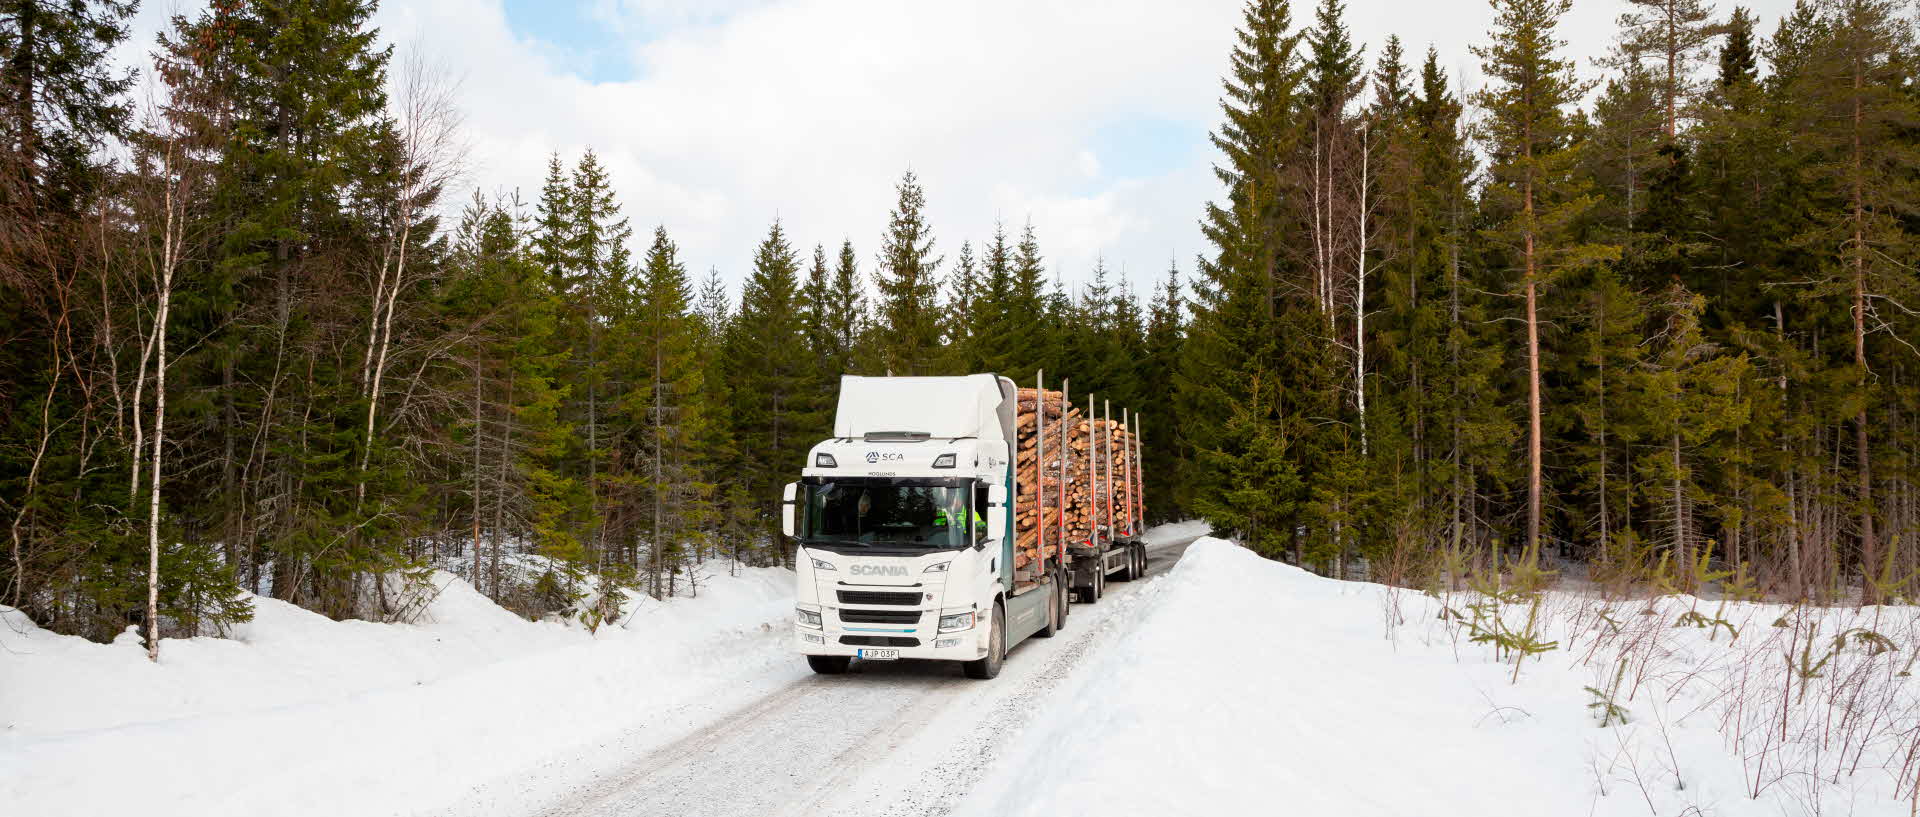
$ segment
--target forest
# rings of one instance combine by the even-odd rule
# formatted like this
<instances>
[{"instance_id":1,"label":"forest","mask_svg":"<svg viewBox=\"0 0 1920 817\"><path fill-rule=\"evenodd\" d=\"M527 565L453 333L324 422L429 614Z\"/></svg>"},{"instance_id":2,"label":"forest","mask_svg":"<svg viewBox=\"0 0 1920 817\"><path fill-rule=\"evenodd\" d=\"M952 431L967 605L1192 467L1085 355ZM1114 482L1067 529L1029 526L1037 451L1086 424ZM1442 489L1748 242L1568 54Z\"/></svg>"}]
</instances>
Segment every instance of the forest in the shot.
<instances>
[{"instance_id":1,"label":"forest","mask_svg":"<svg viewBox=\"0 0 1920 817\"><path fill-rule=\"evenodd\" d=\"M1920 428L1920 279L1912 238L1920 223L1920 106L1912 5L1904 0L1803 0L1778 21L1696 0L1630 0L1597 81L1556 33L1571 0L1494 0L1494 26L1472 49L1486 82L1462 90L1433 51L1355 43L1342 1L1249 0L1222 68L1214 202L1193 204L1210 248L1144 293L1107 271L1051 269L1030 219L975 237L936 236L921 179L903 173L879 235L800 237L770 222L736 296L718 270L688 271L668 225L632 225L608 169L593 152L551 157L539 191L475 195L451 81L380 41L372 0L221 0L172 20L147 67L113 61L135 7L125 0L0 2L0 518L7 526L0 599L47 628L105 641L134 625L148 638L219 633L249 615L244 589L343 619L404 620L432 569L449 569L515 612L604 621L625 592L680 593L703 561L778 565L790 555L776 528L778 491L829 427L839 375L1002 373L1026 385L1041 376L1141 411L1149 517L1203 517L1261 553L1335 576L1420 587L1477 573L1580 577L1605 585L1863 603L1909 600L1915 588ZM135 99L147 71L164 93Z\"/></svg>"}]
</instances>

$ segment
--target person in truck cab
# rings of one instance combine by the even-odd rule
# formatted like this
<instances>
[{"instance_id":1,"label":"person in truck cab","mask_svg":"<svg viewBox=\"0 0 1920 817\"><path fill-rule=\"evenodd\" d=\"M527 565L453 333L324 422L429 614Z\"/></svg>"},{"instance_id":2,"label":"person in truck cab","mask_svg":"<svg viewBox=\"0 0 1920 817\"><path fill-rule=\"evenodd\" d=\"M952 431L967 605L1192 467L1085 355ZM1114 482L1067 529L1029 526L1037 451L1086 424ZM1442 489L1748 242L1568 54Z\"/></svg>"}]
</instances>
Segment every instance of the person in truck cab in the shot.
<instances>
[{"instance_id":1,"label":"person in truck cab","mask_svg":"<svg viewBox=\"0 0 1920 817\"><path fill-rule=\"evenodd\" d=\"M935 511L934 527L948 527L951 520L958 520L965 519L968 515L965 506L965 494L961 490L949 491L949 499L947 507L940 508ZM983 526L982 520L976 512L971 515L973 524L977 529Z\"/></svg>"}]
</instances>

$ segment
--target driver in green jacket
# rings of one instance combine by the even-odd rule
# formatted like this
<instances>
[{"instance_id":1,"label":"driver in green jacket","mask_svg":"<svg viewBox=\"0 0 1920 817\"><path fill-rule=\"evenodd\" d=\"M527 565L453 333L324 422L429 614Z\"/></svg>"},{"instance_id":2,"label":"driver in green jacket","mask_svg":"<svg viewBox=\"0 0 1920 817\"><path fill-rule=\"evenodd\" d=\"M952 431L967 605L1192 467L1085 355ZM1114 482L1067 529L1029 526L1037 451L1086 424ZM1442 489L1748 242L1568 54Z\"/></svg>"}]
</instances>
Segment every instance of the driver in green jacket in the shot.
<instances>
[{"instance_id":1,"label":"driver in green jacket","mask_svg":"<svg viewBox=\"0 0 1920 817\"><path fill-rule=\"evenodd\" d=\"M967 516L965 506L965 495L963 491L954 490L950 492L948 507L936 509L934 527L948 527L951 520L963 519ZM978 528L984 524L977 512L973 512L971 516L973 524Z\"/></svg>"}]
</instances>

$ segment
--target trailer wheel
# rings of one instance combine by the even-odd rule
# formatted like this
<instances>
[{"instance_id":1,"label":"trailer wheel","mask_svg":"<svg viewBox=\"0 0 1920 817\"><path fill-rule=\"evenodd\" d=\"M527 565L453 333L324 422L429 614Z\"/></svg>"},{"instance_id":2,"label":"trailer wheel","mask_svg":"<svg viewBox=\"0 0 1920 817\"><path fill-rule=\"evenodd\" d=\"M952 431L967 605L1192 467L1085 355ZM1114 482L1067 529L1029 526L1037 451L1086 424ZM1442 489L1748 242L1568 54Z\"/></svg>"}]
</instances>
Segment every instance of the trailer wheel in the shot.
<instances>
[{"instance_id":1,"label":"trailer wheel","mask_svg":"<svg viewBox=\"0 0 1920 817\"><path fill-rule=\"evenodd\" d=\"M1097 603L1104 594L1104 588L1106 580L1104 565L1096 564L1091 581L1086 590L1084 596L1089 604Z\"/></svg>"},{"instance_id":2,"label":"trailer wheel","mask_svg":"<svg viewBox=\"0 0 1920 817\"><path fill-rule=\"evenodd\" d=\"M1060 601L1064 598L1064 594L1060 586L1057 582L1050 585L1051 589L1047 624L1033 635L1039 638L1052 638L1062 628L1063 620L1063 607Z\"/></svg>"},{"instance_id":3,"label":"trailer wheel","mask_svg":"<svg viewBox=\"0 0 1920 817\"><path fill-rule=\"evenodd\" d=\"M1136 565L1136 578L1144 578L1147 571L1147 565L1146 546L1143 542L1134 546L1134 553Z\"/></svg>"},{"instance_id":4,"label":"trailer wheel","mask_svg":"<svg viewBox=\"0 0 1920 817\"><path fill-rule=\"evenodd\" d=\"M994 608L990 626L988 655L981 659L965 662L962 667L967 678L980 680L989 680L997 677L1004 663L1005 647L1004 610L997 601Z\"/></svg>"},{"instance_id":5,"label":"trailer wheel","mask_svg":"<svg viewBox=\"0 0 1920 817\"><path fill-rule=\"evenodd\" d=\"M1068 618L1071 612L1071 604L1072 592L1067 582L1069 574L1064 570L1058 570L1056 574L1056 583L1059 593L1058 603L1060 610L1060 620L1059 629L1064 630Z\"/></svg>"},{"instance_id":6,"label":"trailer wheel","mask_svg":"<svg viewBox=\"0 0 1920 817\"><path fill-rule=\"evenodd\" d=\"M1125 558L1123 567L1118 573L1117 580L1123 582L1130 581L1136 577L1135 562L1132 545L1127 545L1125 551Z\"/></svg>"},{"instance_id":7,"label":"trailer wheel","mask_svg":"<svg viewBox=\"0 0 1920 817\"><path fill-rule=\"evenodd\" d=\"M834 656L808 655L807 660L809 665L815 673L826 675L837 675L847 673L852 658L848 656Z\"/></svg>"}]
</instances>

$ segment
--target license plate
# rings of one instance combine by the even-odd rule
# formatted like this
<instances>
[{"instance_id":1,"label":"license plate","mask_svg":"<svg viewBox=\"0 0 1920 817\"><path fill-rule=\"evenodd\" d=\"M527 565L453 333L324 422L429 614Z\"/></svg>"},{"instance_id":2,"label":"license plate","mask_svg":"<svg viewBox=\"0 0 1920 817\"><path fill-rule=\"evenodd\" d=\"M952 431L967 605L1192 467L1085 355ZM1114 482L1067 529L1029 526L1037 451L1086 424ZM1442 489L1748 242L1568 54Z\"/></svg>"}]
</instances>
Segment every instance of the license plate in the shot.
<instances>
[{"instance_id":1,"label":"license plate","mask_svg":"<svg viewBox=\"0 0 1920 817\"><path fill-rule=\"evenodd\" d=\"M863 660L887 661L898 660L900 652L896 649L859 649L856 656Z\"/></svg>"}]
</instances>

